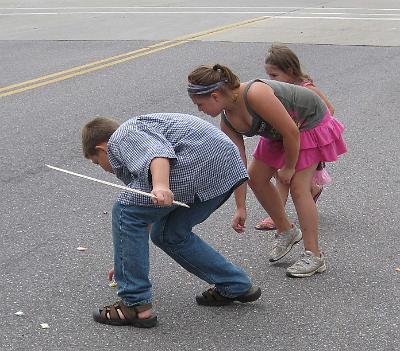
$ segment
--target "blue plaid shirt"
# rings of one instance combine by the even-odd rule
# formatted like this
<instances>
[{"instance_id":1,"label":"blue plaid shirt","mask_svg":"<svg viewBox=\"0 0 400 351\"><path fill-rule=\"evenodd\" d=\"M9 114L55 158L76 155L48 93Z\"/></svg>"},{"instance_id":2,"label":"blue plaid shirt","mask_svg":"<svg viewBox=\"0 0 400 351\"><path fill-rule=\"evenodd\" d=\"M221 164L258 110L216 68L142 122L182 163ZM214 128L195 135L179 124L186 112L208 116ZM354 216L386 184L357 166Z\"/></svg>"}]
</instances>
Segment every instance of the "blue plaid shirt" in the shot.
<instances>
[{"instance_id":1,"label":"blue plaid shirt","mask_svg":"<svg viewBox=\"0 0 400 351\"><path fill-rule=\"evenodd\" d=\"M195 116L175 113L157 113L138 116L123 123L113 134L108 143L108 156L115 175L129 187L147 192L152 191L150 164L153 159L158 157L170 159L170 188L174 195L174 199L188 204L193 203L196 195L202 202L208 200L224 193L231 189L235 184L248 178L246 169L240 157L238 149L226 135L210 123ZM117 201L124 205L137 205L142 206L153 205L152 200L146 196L124 191L120 195Z\"/></svg>"}]
</instances>

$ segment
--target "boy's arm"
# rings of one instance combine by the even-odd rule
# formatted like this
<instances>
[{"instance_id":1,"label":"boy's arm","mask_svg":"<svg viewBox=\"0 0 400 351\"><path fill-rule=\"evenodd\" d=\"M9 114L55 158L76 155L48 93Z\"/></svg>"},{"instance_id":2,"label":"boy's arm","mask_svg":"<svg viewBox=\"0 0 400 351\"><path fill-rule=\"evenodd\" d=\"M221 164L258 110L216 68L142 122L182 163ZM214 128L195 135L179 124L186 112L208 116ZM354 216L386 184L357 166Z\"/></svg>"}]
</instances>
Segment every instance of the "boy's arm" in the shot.
<instances>
[{"instance_id":1,"label":"boy's arm","mask_svg":"<svg viewBox=\"0 0 400 351\"><path fill-rule=\"evenodd\" d=\"M152 160L150 164L150 171L152 178L153 189L152 189L151 193L157 197L153 199L154 203L163 206L171 206L173 199L173 194L169 187L170 165L170 159L166 158L157 157Z\"/></svg>"}]
</instances>

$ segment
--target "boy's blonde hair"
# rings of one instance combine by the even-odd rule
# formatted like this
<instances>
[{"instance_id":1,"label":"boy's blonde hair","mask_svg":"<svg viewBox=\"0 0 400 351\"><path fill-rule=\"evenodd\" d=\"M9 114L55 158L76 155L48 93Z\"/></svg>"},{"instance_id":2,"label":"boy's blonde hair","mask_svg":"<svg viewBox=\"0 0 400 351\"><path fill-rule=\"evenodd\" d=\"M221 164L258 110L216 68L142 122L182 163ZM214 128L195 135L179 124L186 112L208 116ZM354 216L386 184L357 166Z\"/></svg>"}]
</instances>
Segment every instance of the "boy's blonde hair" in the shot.
<instances>
[{"instance_id":1,"label":"boy's blonde hair","mask_svg":"<svg viewBox=\"0 0 400 351\"><path fill-rule=\"evenodd\" d=\"M97 146L105 142L108 142L112 134L116 131L120 124L115 120L111 118L105 117L96 117L84 125L81 131L82 147L85 158L88 158L97 154L96 146Z\"/></svg>"},{"instance_id":2,"label":"boy's blonde hair","mask_svg":"<svg viewBox=\"0 0 400 351\"><path fill-rule=\"evenodd\" d=\"M285 73L290 75L294 78L301 81L307 80L312 82L311 77L302 71L301 65L299 60L296 54L288 47L284 45L278 44L274 44L268 49L265 60L265 64L270 64L275 66Z\"/></svg>"},{"instance_id":3,"label":"boy's blonde hair","mask_svg":"<svg viewBox=\"0 0 400 351\"><path fill-rule=\"evenodd\" d=\"M199 85L203 85L205 86L217 83L223 81L224 83L220 88L227 88L230 90L234 90L240 86L240 81L238 77L227 67L219 64L212 65L202 65L198 67L189 74L188 79L189 83ZM212 92L206 93L211 94Z\"/></svg>"}]
</instances>

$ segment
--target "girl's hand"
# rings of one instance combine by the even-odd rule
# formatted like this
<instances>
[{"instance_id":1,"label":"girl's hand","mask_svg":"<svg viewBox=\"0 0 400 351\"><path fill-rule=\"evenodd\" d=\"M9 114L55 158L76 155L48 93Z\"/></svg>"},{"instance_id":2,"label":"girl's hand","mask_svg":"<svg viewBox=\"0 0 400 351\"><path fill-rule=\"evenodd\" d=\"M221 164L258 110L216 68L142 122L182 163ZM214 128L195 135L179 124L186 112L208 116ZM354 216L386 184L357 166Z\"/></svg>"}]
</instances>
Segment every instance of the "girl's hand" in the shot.
<instances>
[{"instance_id":1,"label":"girl's hand","mask_svg":"<svg viewBox=\"0 0 400 351\"><path fill-rule=\"evenodd\" d=\"M244 233L245 229L245 223L247 216L246 209L244 208L242 209L237 209L232 221L232 228L238 233Z\"/></svg>"},{"instance_id":2,"label":"girl's hand","mask_svg":"<svg viewBox=\"0 0 400 351\"><path fill-rule=\"evenodd\" d=\"M277 171L277 178L280 182L284 184L289 185L293 176L295 173L295 169L293 168L289 168L283 167Z\"/></svg>"},{"instance_id":3,"label":"girl's hand","mask_svg":"<svg viewBox=\"0 0 400 351\"><path fill-rule=\"evenodd\" d=\"M154 203L161 206L171 206L174 199L174 196L172 192L169 188L154 188L151 192L152 194L156 196L156 198L153 198L153 203Z\"/></svg>"}]
</instances>

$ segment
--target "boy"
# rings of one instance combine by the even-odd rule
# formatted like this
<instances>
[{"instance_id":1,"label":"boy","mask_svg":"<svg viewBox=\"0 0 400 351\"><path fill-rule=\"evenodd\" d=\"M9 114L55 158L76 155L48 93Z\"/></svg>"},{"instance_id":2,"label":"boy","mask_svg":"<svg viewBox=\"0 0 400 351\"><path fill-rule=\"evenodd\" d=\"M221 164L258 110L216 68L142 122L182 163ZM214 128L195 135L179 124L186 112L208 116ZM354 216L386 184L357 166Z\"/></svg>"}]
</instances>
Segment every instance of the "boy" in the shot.
<instances>
[{"instance_id":1,"label":"boy","mask_svg":"<svg viewBox=\"0 0 400 351\"><path fill-rule=\"evenodd\" d=\"M226 305L235 301L248 302L257 300L261 294L260 288L254 287L244 271L231 263L192 232L192 228L205 220L228 199L234 190L249 178L235 145L218 129L202 119L189 115L173 113L159 113L139 116L119 125L116 121L108 118L96 118L85 125L82 130L82 143L84 156L107 171L113 173L129 187L154 194L156 198L152 200L145 196L129 192L122 192L113 208L112 217L112 228L114 251L114 275L118 288L119 302L96 310L93 314L94 320L100 323L118 325L132 325L136 327L154 327L158 318L151 312L151 284L149 280L149 252L147 227L151 224L151 240L185 269L214 286L195 298L199 305L217 306ZM189 204L190 208L171 206L173 199Z\"/></svg>"}]
</instances>

